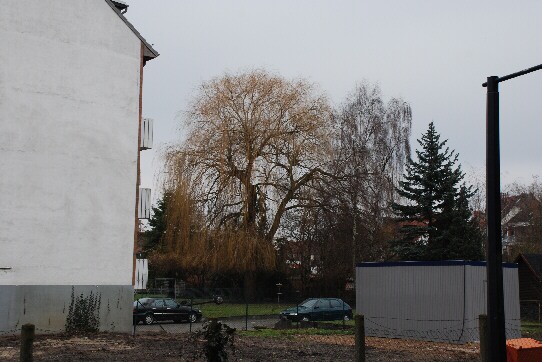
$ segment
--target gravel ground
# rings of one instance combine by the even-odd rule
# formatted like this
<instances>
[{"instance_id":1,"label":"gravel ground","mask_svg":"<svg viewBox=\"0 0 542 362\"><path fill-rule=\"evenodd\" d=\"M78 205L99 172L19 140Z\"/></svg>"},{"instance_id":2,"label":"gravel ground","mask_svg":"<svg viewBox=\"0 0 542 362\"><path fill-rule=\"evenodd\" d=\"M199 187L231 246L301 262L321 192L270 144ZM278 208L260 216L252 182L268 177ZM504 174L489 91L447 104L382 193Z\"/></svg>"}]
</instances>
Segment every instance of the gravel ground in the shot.
<instances>
[{"instance_id":1,"label":"gravel ground","mask_svg":"<svg viewBox=\"0 0 542 362\"><path fill-rule=\"evenodd\" d=\"M149 360L170 361L206 361L201 353L203 341L199 340L188 334L175 334L157 333L135 336L116 334L102 334L86 337L70 337L61 335L49 336L38 335L34 343L34 361L145 361ZM235 336L235 354L230 353L230 361L354 361L354 335L336 336L299 335L288 338L272 338ZM460 345L367 337L366 342L366 358L368 362L395 361L479 361L478 345ZM19 337L0 337L0 361L19 361Z\"/></svg>"}]
</instances>

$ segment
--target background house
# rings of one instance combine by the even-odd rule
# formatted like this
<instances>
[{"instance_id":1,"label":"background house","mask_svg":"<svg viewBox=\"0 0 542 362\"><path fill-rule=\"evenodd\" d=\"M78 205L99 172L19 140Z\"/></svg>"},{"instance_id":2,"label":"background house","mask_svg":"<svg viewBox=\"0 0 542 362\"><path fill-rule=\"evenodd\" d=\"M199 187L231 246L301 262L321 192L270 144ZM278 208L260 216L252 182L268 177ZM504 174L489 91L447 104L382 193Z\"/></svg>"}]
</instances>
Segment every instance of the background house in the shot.
<instances>
[{"instance_id":1,"label":"background house","mask_svg":"<svg viewBox=\"0 0 542 362\"><path fill-rule=\"evenodd\" d=\"M542 318L542 254L519 254L515 261L518 265L519 291L522 319L531 319L540 321Z\"/></svg>"},{"instance_id":2,"label":"background house","mask_svg":"<svg viewBox=\"0 0 542 362\"><path fill-rule=\"evenodd\" d=\"M503 256L510 261L514 260L520 252L530 254L542 252L542 244L540 238L542 215L542 204L536 196L532 193L523 193L516 195L502 195L502 234Z\"/></svg>"},{"instance_id":3,"label":"background house","mask_svg":"<svg viewBox=\"0 0 542 362\"><path fill-rule=\"evenodd\" d=\"M141 142L143 65L158 54L122 15L128 6L120 1L98 0L3 0L0 15L0 33L4 49L0 55L0 192L3 196L0 205L0 302L3 307L0 322L0 333L15 332L24 323L34 323L38 332L51 332L63 330L69 308L73 303L73 297L93 295L100 300L100 330L129 331L131 327L135 262L134 247L136 240L139 197L139 153Z\"/></svg>"}]
</instances>

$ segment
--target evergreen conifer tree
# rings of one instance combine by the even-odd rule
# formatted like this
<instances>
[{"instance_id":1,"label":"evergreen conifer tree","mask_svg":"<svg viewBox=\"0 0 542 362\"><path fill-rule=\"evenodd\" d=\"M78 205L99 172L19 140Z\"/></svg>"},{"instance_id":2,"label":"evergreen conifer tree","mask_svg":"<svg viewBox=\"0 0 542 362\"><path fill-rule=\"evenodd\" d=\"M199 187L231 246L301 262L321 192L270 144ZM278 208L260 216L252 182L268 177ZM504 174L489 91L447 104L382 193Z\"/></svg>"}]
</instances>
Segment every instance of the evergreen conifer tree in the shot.
<instances>
[{"instance_id":1,"label":"evergreen conifer tree","mask_svg":"<svg viewBox=\"0 0 542 362\"><path fill-rule=\"evenodd\" d=\"M148 252L155 249L160 249L163 245L163 240L167 227L167 222L166 218L168 205L172 196L170 191L165 191L162 198L157 201L157 206L152 208L153 212L149 222L150 230L145 231L143 235L144 241L144 250Z\"/></svg>"},{"instance_id":2,"label":"evergreen conifer tree","mask_svg":"<svg viewBox=\"0 0 542 362\"><path fill-rule=\"evenodd\" d=\"M400 183L397 191L406 203L402 204L396 203L392 205L395 214L400 218L403 225L400 230L402 238L392 241L392 249L401 260L448 260L452 259L479 260L483 259L482 246L482 235L469 207L468 202L473 193L471 187L467 187L463 181L464 175L458 163L458 154L446 147L447 141L440 141L440 137L431 121L427 131L418 142L422 150L416 150L417 162L409 158L404 178Z\"/></svg>"}]
</instances>

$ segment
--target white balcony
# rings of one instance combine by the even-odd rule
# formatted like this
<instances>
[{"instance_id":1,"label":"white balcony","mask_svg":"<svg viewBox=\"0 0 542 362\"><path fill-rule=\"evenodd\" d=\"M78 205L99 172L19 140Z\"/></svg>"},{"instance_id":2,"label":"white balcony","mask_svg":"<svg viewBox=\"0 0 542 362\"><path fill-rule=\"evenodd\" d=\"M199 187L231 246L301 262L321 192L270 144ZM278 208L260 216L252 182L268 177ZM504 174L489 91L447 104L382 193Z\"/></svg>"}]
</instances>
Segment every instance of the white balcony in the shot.
<instances>
[{"instance_id":1,"label":"white balcony","mask_svg":"<svg viewBox=\"0 0 542 362\"><path fill-rule=\"evenodd\" d=\"M148 219L150 218L151 208L151 189L149 188L139 188L139 193L138 214L138 218L141 219Z\"/></svg>"},{"instance_id":2,"label":"white balcony","mask_svg":"<svg viewBox=\"0 0 542 362\"><path fill-rule=\"evenodd\" d=\"M153 119L148 118L144 118L142 121L141 128L141 133L140 150L144 150L151 149L153 144Z\"/></svg>"}]
</instances>

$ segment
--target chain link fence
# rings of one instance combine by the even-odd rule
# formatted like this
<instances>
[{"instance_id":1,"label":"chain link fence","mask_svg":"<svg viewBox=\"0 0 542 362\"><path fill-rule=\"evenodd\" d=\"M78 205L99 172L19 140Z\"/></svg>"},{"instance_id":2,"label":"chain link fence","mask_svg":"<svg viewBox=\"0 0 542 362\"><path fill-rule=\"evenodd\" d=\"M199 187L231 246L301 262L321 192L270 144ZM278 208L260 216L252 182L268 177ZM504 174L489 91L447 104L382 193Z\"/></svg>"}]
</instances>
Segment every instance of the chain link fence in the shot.
<instances>
[{"instance_id":1,"label":"chain link fence","mask_svg":"<svg viewBox=\"0 0 542 362\"><path fill-rule=\"evenodd\" d=\"M524 300L520 302L520 311L522 320L531 322L535 322L542 323L542 301L538 300Z\"/></svg>"},{"instance_id":2,"label":"chain link fence","mask_svg":"<svg viewBox=\"0 0 542 362\"><path fill-rule=\"evenodd\" d=\"M136 346L143 341L147 346L158 340L188 340L204 327L207 321L215 319L237 330L239 338L236 342L240 349L251 349L253 354L257 354L256 345L261 348L262 359L271 354L291 358L294 349L302 362L304 357L330 360L336 352L345 357L355 349L355 325L354 318L356 311L352 309L352 303L342 298L298 298L276 293L267 297L257 291L252 291L255 297L247 298L243 289L227 288L201 289L195 288L166 288L162 287L135 294L133 300L133 335ZM478 320L392 320L377 316L365 315L364 326L367 361L387 361L398 360L407 361L480 360ZM521 301L521 320L507 320L506 330L508 338L527 337L542 340L542 328L539 301ZM20 334L22 326L18 325L9 329L0 331L1 338ZM48 330L36 324L36 334L58 334L59 330ZM268 336L289 336L289 338L258 338ZM107 303L102 303L101 310L109 308ZM520 323L523 328L518 334Z\"/></svg>"},{"instance_id":3,"label":"chain link fence","mask_svg":"<svg viewBox=\"0 0 542 362\"><path fill-rule=\"evenodd\" d=\"M259 298L246 298L242 290L238 289L185 289L182 293L178 293L174 290L161 288L136 294L134 305L134 335L151 331L160 331L170 333L183 333L201 330L203 323L211 319L216 319L236 329L245 331L272 328L300 328L315 327L319 324L323 328L332 328L353 329L353 311L350 305L340 298L310 298L298 301L281 298L279 294L276 300Z\"/></svg>"}]
</instances>

